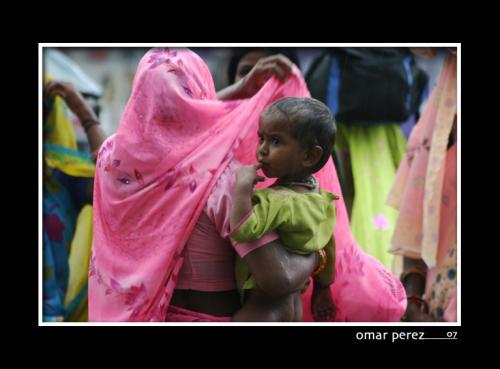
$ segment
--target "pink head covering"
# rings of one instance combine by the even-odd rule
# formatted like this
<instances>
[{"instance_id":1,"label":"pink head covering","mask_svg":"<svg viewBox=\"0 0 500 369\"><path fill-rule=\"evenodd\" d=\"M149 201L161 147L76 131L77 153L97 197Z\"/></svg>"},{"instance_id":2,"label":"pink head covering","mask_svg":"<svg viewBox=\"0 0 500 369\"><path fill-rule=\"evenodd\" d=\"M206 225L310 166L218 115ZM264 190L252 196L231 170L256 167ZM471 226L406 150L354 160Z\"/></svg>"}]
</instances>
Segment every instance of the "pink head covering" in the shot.
<instances>
[{"instance_id":1,"label":"pink head covering","mask_svg":"<svg viewBox=\"0 0 500 369\"><path fill-rule=\"evenodd\" d=\"M94 196L94 241L89 274L89 321L164 321L182 261L182 250L204 206L212 188L232 156L244 164L256 163L255 152L258 140L257 131L259 116L266 106L283 97L310 97L306 85L297 68L284 84L272 77L252 99L233 101L217 101L213 81L207 65L194 53L186 49L151 49L140 61L132 87L132 92L116 134L107 139L100 149L96 170ZM356 255L363 255L352 240L347 215L343 201L338 201L338 224L335 230L338 254L342 257L344 248L356 249ZM316 176L321 186L331 192L340 194L340 187L331 159ZM270 179L259 186L267 186L274 180ZM379 290L373 295L385 295Z\"/></svg>"}]
</instances>

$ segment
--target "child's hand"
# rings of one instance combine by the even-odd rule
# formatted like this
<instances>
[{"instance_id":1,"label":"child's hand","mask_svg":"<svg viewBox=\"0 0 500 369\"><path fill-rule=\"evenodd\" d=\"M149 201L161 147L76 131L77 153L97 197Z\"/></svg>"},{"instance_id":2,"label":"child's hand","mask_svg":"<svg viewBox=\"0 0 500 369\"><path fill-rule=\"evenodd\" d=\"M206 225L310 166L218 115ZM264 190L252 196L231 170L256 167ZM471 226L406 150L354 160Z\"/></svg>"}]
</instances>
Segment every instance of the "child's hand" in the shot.
<instances>
[{"instance_id":1,"label":"child's hand","mask_svg":"<svg viewBox=\"0 0 500 369\"><path fill-rule=\"evenodd\" d=\"M311 308L313 316L316 321L333 321L335 317L336 312L336 308L331 295L330 288L329 287L325 288L314 288L311 299Z\"/></svg>"},{"instance_id":2,"label":"child's hand","mask_svg":"<svg viewBox=\"0 0 500 369\"><path fill-rule=\"evenodd\" d=\"M250 166L244 166L240 168L237 172L236 182L238 186L249 187L247 188L252 188L255 183L263 181L266 179L263 177L256 174L257 170L261 168L263 164L259 164L254 165Z\"/></svg>"}]
</instances>

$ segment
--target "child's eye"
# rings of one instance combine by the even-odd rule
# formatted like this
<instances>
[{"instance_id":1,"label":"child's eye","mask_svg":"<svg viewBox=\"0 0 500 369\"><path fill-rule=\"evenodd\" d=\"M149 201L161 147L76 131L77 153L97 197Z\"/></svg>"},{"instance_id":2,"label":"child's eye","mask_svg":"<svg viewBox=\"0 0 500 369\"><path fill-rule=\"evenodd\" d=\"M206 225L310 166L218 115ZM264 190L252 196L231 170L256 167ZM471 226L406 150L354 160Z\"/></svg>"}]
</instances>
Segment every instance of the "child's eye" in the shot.
<instances>
[{"instance_id":1,"label":"child's eye","mask_svg":"<svg viewBox=\"0 0 500 369\"><path fill-rule=\"evenodd\" d=\"M279 144L280 142L281 141L277 138L272 138L272 144Z\"/></svg>"}]
</instances>

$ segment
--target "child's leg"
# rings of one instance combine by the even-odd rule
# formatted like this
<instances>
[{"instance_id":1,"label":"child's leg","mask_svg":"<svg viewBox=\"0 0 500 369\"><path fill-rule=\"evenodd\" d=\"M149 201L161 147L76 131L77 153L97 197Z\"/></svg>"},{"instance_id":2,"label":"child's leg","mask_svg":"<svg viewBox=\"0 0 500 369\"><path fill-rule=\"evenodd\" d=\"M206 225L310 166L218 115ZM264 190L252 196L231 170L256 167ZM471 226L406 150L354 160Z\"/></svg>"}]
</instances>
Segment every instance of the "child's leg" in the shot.
<instances>
[{"instance_id":1,"label":"child's leg","mask_svg":"<svg viewBox=\"0 0 500 369\"><path fill-rule=\"evenodd\" d=\"M247 292L248 296L243 305L243 307L233 315L233 321L258 322L286 322L295 321L297 315L296 310L295 294L279 298L274 297L270 297L266 295L258 289L254 289ZM299 313L301 317L301 308ZM299 305L301 303L299 297Z\"/></svg>"}]
</instances>

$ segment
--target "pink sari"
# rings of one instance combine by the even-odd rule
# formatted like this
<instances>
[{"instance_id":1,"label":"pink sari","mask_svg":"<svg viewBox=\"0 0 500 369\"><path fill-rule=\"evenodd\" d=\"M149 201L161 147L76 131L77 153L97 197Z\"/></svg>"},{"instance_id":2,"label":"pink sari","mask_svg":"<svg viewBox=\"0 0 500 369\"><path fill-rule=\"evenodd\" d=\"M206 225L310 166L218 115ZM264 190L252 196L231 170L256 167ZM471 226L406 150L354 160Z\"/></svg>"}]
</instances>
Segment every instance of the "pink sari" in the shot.
<instances>
[{"instance_id":1,"label":"pink sari","mask_svg":"<svg viewBox=\"0 0 500 369\"><path fill-rule=\"evenodd\" d=\"M99 152L95 179L94 200L94 241L89 274L89 321L165 321L178 274L183 261L183 249L215 183L233 156L243 164L254 164L259 114L272 102L287 96L310 97L305 83L298 69L282 84L275 78L268 81L253 98L235 101L217 101L213 81L207 66L197 55L186 49L161 49L150 50L140 61L133 84L131 96L125 110L117 133L106 140ZM406 301L400 282L378 262L361 251L352 238L343 201L338 201L338 221L334 232L337 243L336 281L331 288L337 304L339 321L395 321L404 313ZM327 190L337 194L341 193L335 170L331 160L316 176L321 186ZM275 180L270 179L259 186L267 186ZM312 319L305 313L304 320Z\"/></svg>"}]
</instances>

